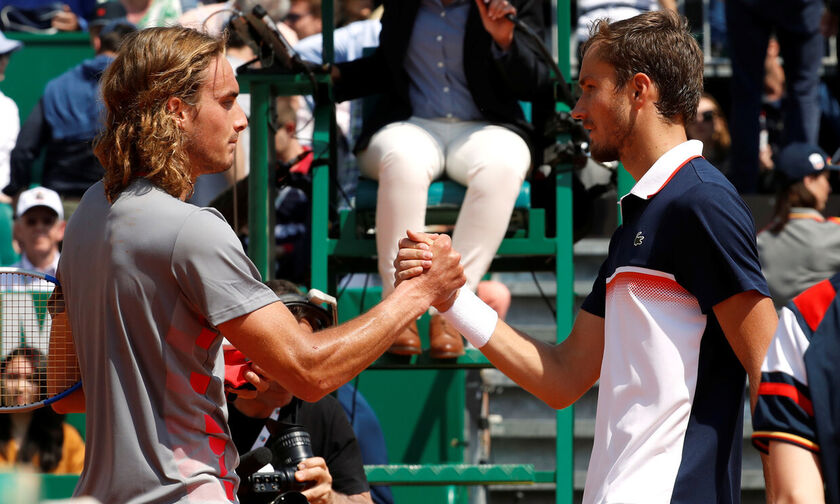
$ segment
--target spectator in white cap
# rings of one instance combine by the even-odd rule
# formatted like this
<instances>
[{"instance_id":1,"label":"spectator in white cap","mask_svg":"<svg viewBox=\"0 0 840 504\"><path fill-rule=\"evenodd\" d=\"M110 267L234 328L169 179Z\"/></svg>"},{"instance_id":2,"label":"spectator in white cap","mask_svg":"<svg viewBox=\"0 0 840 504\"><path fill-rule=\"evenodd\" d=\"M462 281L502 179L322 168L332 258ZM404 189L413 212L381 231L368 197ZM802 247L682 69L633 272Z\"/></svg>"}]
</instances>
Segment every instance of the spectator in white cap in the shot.
<instances>
[{"instance_id":1,"label":"spectator in white cap","mask_svg":"<svg viewBox=\"0 0 840 504\"><path fill-rule=\"evenodd\" d=\"M49 274L54 276L60 255L59 244L63 240L66 224L64 220L63 206L58 193L43 187L36 187L22 192L18 197L16 209L16 217L14 229L14 234L20 246L21 254L19 262L11 266Z\"/></svg>"},{"instance_id":2,"label":"spectator in white cap","mask_svg":"<svg viewBox=\"0 0 840 504\"><path fill-rule=\"evenodd\" d=\"M8 184L10 176L10 154L15 145L20 127L19 112L15 102L0 91L0 139L0 187L4 187ZM4 81L6 70L11 54L23 46L20 41L8 39L0 30L0 82ZM0 203L10 203L12 198L0 193Z\"/></svg>"},{"instance_id":3,"label":"spectator in white cap","mask_svg":"<svg viewBox=\"0 0 840 504\"><path fill-rule=\"evenodd\" d=\"M813 285L828 278L840 270L840 220L833 218L826 219L823 214L831 189L829 178L830 171L840 170L840 166L834 165L820 147L804 143L793 143L786 146L777 156L775 168L779 178L774 217L771 223L757 235L757 242L760 259L770 292L777 310L784 306L794 297Z\"/></svg>"}]
</instances>

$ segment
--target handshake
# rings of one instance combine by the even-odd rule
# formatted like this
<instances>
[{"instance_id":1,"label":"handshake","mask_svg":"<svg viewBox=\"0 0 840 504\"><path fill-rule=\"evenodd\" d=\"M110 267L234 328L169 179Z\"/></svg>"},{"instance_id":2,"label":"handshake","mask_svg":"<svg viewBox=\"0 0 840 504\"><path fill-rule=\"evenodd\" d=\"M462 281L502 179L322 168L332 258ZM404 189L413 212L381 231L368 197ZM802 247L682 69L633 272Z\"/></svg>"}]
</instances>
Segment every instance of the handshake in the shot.
<instances>
[{"instance_id":1,"label":"handshake","mask_svg":"<svg viewBox=\"0 0 840 504\"><path fill-rule=\"evenodd\" d=\"M453 249L450 237L446 235L430 234L407 230L407 237L400 240L398 253L394 261L395 273L395 287L403 282L416 278L418 282L423 282L423 290L427 291L431 299L429 304L441 312L445 312L453 305L461 287L465 284L466 280L463 267L460 263L461 255Z\"/></svg>"},{"instance_id":2,"label":"handshake","mask_svg":"<svg viewBox=\"0 0 840 504\"><path fill-rule=\"evenodd\" d=\"M494 333L498 319L498 314L468 289L461 289L466 281L460 259L460 254L452 248L451 239L446 235L429 234L409 231L406 238L400 239L399 250L394 261L395 273L395 287L404 282L424 282L420 289L427 289L431 300L429 304L439 311L443 317L471 343L477 348L482 348Z\"/></svg>"}]
</instances>

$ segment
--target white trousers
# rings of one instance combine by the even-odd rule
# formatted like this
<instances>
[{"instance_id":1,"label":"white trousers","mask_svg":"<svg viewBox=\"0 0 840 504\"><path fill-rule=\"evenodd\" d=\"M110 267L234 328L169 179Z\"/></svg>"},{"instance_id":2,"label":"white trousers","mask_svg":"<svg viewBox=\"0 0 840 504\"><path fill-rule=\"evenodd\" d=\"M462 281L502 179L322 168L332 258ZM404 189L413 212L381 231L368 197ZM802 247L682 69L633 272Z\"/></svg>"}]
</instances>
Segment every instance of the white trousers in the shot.
<instances>
[{"instance_id":1,"label":"white trousers","mask_svg":"<svg viewBox=\"0 0 840 504\"><path fill-rule=\"evenodd\" d=\"M468 285L473 291L487 270L505 234L516 199L531 163L529 147L521 137L509 129L484 122L412 118L387 125L374 134L368 148L358 156L362 175L379 181L376 216L378 267L383 282L383 298L392 292L395 270L393 264L398 248L398 240L405 235L406 229L422 230L425 223L428 187L432 181L445 175L468 188L453 233L453 247L461 254Z\"/></svg>"}]
</instances>

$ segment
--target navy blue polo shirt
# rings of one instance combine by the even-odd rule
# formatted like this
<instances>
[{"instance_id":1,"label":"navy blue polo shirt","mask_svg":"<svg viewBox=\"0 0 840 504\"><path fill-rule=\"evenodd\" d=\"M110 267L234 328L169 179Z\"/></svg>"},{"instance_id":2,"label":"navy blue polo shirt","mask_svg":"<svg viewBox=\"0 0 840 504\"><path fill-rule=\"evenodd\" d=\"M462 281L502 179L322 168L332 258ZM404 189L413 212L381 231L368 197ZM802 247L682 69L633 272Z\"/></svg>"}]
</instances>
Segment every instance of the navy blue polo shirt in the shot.
<instances>
[{"instance_id":1,"label":"navy blue polo shirt","mask_svg":"<svg viewBox=\"0 0 840 504\"><path fill-rule=\"evenodd\" d=\"M739 502L745 372L724 336L712 308L735 294L752 290L768 295L757 254L754 224L747 206L721 172L700 156L703 143L690 140L671 149L656 162L621 201L622 223L611 239L608 256L582 309L605 319L605 345L601 371L594 446L584 494L584 503L640 502L719 503Z\"/></svg>"},{"instance_id":2,"label":"navy blue polo shirt","mask_svg":"<svg viewBox=\"0 0 840 504\"><path fill-rule=\"evenodd\" d=\"M762 366L762 375L753 421L754 432L752 438L754 446L767 454L770 441L786 442L816 453L819 459L826 492L826 503L840 503L840 375L837 371L840 356L840 273L809 288L782 308L779 324Z\"/></svg>"}]
</instances>

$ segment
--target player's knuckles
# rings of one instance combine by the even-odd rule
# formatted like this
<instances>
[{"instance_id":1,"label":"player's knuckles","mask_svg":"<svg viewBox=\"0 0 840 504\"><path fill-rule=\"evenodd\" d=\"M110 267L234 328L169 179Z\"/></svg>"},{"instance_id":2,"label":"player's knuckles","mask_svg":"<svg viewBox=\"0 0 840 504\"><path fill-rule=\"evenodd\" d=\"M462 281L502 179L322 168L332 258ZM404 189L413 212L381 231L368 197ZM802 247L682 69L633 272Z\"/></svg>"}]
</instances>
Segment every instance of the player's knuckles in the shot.
<instances>
[{"instance_id":1,"label":"player's knuckles","mask_svg":"<svg viewBox=\"0 0 840 504\"><path fill-rule=\"evenodd\" d=\"M439 262L443 268L452 271L460 266L461 256L458 252L453 249L449 249L449 250L446 254L439 258Z\"/></svg>"},{"instance_id":2,"label":"player's knuckles","mask_svg":"<svg viewBox=\"0 0 840 504\"><path fill-rule=\"evenodd\" d=\"M450 236L445 234L441 234L443 235L439 235L437 239L435 240L435 244L445 248L446 249L451 248L452 241Z\"/></svg>"}]
</instances>

